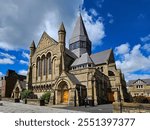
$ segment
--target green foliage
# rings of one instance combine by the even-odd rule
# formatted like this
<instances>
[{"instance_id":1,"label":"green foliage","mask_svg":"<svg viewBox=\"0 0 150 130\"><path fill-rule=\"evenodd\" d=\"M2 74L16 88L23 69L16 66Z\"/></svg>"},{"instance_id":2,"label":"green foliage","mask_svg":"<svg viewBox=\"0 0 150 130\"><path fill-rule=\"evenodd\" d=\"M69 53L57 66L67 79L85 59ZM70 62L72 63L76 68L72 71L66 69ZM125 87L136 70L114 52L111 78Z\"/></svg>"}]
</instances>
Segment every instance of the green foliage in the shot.
<instances>
[{"instance_id":1,"label":"green foliage","mask_svg":"<svg viewBox=\"0 0 150 130\"><path fill-rule=\"evenodd\" d=\"M30 90L23 90L21 93L21 99L24 99L31 98L33 94L34 93Z\"/></svg>"},{"instance_id":2,"label":"green foliage","mask_svg":"<svg viewBox=\"0 0 150 130\"><path fill-rule=\"evenodd\" d=\"M49 103L50 98L51 94L50 92L47 92L43 94L40 99L43 100L45 100L45 103Z\"/></svg>"}]
</instances>

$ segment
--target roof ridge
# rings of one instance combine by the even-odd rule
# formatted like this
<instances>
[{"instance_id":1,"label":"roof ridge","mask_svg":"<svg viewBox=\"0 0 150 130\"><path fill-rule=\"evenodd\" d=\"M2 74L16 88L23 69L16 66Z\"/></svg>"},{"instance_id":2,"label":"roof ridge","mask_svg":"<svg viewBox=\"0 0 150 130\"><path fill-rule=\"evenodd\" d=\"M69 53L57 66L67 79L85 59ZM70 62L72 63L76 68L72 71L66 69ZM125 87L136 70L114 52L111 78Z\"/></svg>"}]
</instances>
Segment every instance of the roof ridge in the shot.
<instances>
[{"instance_id":1,"label":"roof ridge","mask_svg":"<svg viewBox=\"0 0 150 130\"><path fill-rule=\"evenodd\" d=\"M112 48L110 49L104 50L99 52L93 53L90 55L95 55L103 52L112 51L113 49Z\"/></svg>"}]
</instances>

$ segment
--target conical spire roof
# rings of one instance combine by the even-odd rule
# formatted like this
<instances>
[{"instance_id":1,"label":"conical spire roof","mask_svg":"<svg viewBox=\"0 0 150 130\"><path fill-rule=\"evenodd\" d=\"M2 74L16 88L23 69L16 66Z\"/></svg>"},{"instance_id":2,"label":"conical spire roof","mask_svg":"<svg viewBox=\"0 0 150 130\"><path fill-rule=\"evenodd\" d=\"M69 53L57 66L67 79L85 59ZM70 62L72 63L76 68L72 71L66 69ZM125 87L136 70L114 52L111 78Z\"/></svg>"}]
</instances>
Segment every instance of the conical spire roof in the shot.
<instances>
[{"instance_id":1,"label":"conical spire roof","mask_svg":"<svg viewBox=\"0 0 150 130\"><path fill-rule=\"evenodd\" d=\"M71 43L75 41L76 39L76 41L80 40L84 40L84 41L88 39L89 39L88 36L84 23L82 17L80 13L80 16L78 18L73 31L70 41Z\"/></svg>"},{"instance_id":2,"label":"conical spire roof","mask_svg":"<svg viewBox=\"0 0 150 130\"><path fill-rule=\"evenodd\" d=\"M60 28L59 29L59 33L61 31L66 32L65 29L63 22L62 21Z\"/></svg>"},{"instance_id":3,"label":"conical spire roof","mask_svg":"<svg viewBox=\"0 0 150 130\"><path fill-rule=\"evenodd\" d=\"M33 41L31 44L30 48L37 48L35 46L35 42Z\"/></svg>"}]
</instances>

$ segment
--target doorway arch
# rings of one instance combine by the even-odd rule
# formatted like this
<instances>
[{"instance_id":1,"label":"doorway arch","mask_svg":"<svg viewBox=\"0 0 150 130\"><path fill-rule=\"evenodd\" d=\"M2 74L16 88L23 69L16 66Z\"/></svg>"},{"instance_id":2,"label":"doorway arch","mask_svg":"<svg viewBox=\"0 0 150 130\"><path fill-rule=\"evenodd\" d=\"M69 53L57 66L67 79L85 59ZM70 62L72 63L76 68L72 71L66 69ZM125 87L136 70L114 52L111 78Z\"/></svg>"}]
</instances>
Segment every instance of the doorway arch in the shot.
<instances>
[{"instance_id":1,"label":"doorway arch","mask_svg":"<svg viewBox=\"0 0 150 130\"><path fill-rule=\"evenodd\" d=\"M59 83L58 87L57 100L58 105L59 103L68 104L69 98L69 91L67 83L64 81L63 81Z\"/></svg>"}]
</instances>

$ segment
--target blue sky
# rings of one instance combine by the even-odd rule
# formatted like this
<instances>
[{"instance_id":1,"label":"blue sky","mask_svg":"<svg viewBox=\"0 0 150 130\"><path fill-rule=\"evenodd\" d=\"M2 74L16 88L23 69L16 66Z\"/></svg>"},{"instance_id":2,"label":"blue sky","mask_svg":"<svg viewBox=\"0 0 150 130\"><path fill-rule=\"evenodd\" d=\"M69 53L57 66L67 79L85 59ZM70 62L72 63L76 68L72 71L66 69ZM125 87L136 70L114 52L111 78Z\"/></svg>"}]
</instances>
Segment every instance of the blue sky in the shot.
<instances>
[{"instance_id":1,"label":"blue sky","mask_svg":"<svg viewBox=\"0 0 150 130\"><path fill-rule=\"evenodd\" d=\"M150 0L77 0L45 0L44 2L41 0L23 0L22 1L18 0L0 0L0 65L0 76L5 74L8 69L13 69L17 72L21 74L25 74L27 73L29 58L29 47L33 39L37 45L41 35L45 31L52 37L57 40L57 32L61 22L63 21L65 25L67 33L67 44L72 32L77 17L79 13L79 7L81 7L80 11L82 15L90 39L91 39L93 47L92 51L94 53L108 49L112 48L114 51L117 67L120 68L125 75L126 79L127 80L139 78L150 78L150 23L149 25L150 17Z\"/></svg>"}]
</instances>

